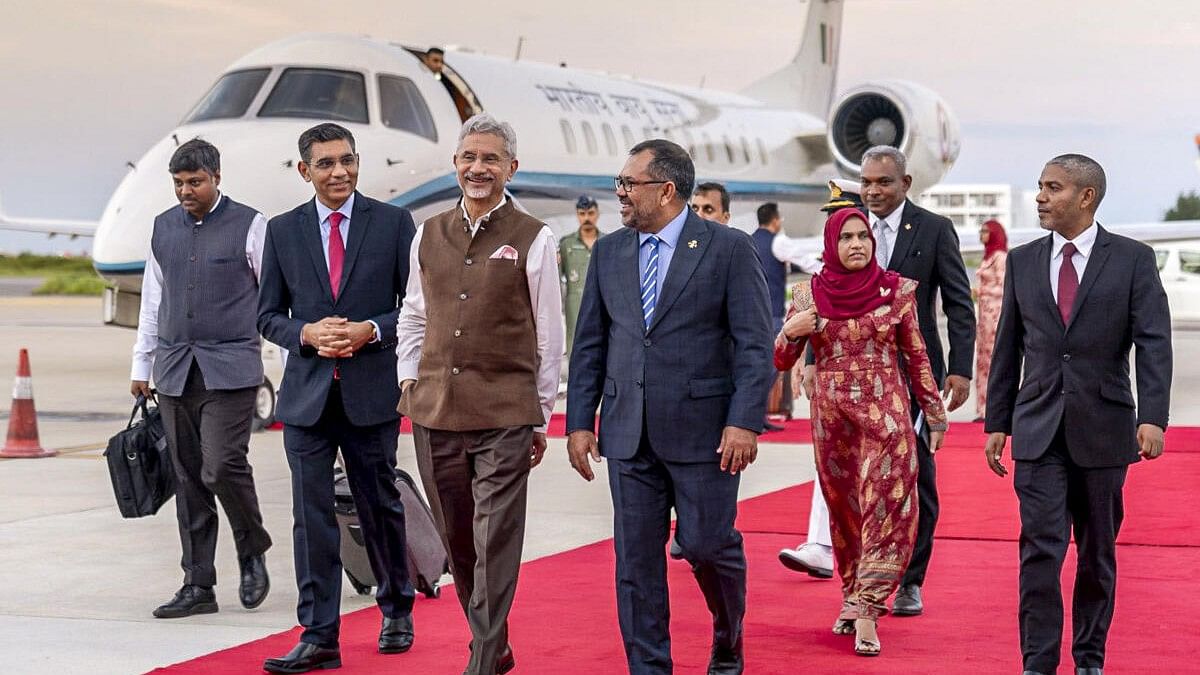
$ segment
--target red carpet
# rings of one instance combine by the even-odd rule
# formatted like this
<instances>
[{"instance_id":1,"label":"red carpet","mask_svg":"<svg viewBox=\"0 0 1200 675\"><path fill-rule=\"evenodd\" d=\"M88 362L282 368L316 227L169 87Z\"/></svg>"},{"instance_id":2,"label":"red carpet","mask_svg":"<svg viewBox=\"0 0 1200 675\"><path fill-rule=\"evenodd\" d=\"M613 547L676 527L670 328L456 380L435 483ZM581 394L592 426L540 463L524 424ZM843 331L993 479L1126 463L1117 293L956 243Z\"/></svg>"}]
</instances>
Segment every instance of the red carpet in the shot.
<instances>
[{"instance_id":1,"label":"red carpet","mask_svg":"<svg viewBox=\"0 0 1200 675\"><path fill-rule=\"evenodd\" d=\"M995 478L983 463L980 425L955 425L938 460L943 512L925 596L928 612L920 618L886 618L880 625L884 656L870 661L851 654L852 638L833 636L829 631L840 597L837 583L812 580L783 569L775 560L778 549L798 543L806 524L811 482L742 502L740 520L750 566L746 645L749 673L1020 673L1016 618L1017 512L1010 479ZM1200 628L1193 601L1200 593L1200 490L1200 429L1174 429L1168 435L1166 457L1132 466L1126 488L1126 521L1120 536L1117 611L1109 640L1107 673L1200 673L1189 648ZM615 611L612 544L608 540L525 564L511 623L519 673L619 673L625 670ZM466 661L469 634L452 592L439 600L418 599L416 610L417 642L410 654L384 657L373 651L380 618L376 609L359 610L342 618L343 673L459 674ZM711 633L710 619L686 564L671 562L673 652L678 673L704 672ZM176 673L256 672L264 658L285 653L298 638L296 629L156 671ZM797 421L776 435L803 433L807 426ZM1069 618L1061 671L1069 667ZM1073 583L1073 555L1064 573L1064 587Z\"/></svg>"}]
</instances>

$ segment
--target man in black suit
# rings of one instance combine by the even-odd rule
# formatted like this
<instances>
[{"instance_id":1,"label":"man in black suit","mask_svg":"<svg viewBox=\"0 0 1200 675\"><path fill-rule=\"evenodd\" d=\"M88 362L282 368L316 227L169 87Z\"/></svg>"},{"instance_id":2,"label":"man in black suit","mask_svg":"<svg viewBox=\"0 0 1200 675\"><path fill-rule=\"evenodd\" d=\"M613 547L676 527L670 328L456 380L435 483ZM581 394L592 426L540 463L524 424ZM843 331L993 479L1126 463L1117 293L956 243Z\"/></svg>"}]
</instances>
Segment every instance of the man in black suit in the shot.
<instances>
[{"instance_id":1,"label":"man in black suit","mask_svg":"<svg viewBox=\"0 0 1200 675\"><path fill-rule=\"evenodd\" d=\"M394 374L397 319L408 276L408 253L415 229L410 213L356 193L359 160L350 131L336 124L320 124L301 134L299 173L314 186L316 198L272 219L268 225L260 293L258 326L264 337L290 351L275 415L284 425L284 445L292 475L295 563L299 593L298 618L304 629L300 643L286 656L265 661L266 671L291 673L340 666L338 639L341 574L338 530L334 514L333 467L340 448L373 571L379 582L376 598L384 617L378 645L380 653L406 652L414 640L411 613L414 594L406 566L405 515L395 483L399 389Z\"/></svg>"},{"instance_id":2,"label":"man in black suit","mask_svg":"<svg viewBox=\"0 0 1200 675\"><path fill-rule=\"evenodd\" d=\"M1160 456L1168 418L1172 365L1170 313L1151 247L1105 231L1093 218L1105 192L1105 175L1098 162L1072 153L1053 158L1042 171L1037 199L1039 220L1053 234L1012 250L1007 261L1003 301L990 374L985 430L990 433L984 453L992 470L1002 477L1008 472L1000 462L1007 435L1013 436L1014 485L1020 504L1020 635L1026 675L1054 674L1059 661L1063 616L1060 574L1073 526L1078 557L1073 603L1073 655L1078 675L1101 675L1106 639L1113 612L1116 571L1115 540L1123 517L1122 490L1129 463ZM1137 403L1130 389L1129 348L1136 347Z\"/></svg>"},{"instance_id":3,"label":"man in black suit","mask_svg":"<svg viewBox=\"0 0 1200 675\"><path fill-rule=\"evenodd\" d=\"M875 146L865 152L861 161L861 194L877 244L876 256L881 266L917 281L917 310L920 327L935 378L948 400L947 411L954 411L967 400L973 368L975 329L975 317L969 282L959 248L959 240L950 220L913 204L906 196L913 180L907 173L905 154L891 146ZM928 444L928 432L916 404L912 411L917 423L919 516L917 539L913 554L893 603L892 613L898 616L916 616L923 612L922 588L931 555L939 508L936 481L936 465ZM948 370L939 334L935 300L939 292L947 319L947 330L950 348ZM805 371L805 390L811 395L812 366Z\"/></svg>"}]
</instances>

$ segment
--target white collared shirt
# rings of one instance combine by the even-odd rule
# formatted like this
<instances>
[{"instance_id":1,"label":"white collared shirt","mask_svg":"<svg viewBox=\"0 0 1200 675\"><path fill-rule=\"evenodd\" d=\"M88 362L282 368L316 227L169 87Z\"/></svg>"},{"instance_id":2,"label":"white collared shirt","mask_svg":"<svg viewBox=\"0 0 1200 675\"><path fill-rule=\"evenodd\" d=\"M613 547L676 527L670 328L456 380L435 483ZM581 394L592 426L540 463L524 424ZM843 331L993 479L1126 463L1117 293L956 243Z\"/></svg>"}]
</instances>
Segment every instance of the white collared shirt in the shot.
<instances>
[{"instance_id":1,"label":"white collared shirt","mask_svg":"<svg viewBox=\"0 0 1200 675\"><path fill-rule=\"evenodd\" d=\"M1058 292L1059 273L1063 263L1062 248L1070 241L1076 246L1076 251L1071 260L1076 272L1078 280L1082 281L1085 269L1096 240L1098 229L1094 220L1091 225L1077 236L1074 240L1068 240L1057 232L1052 233L1052 246L1049 272L1052 295L1057 301Z\"/></svg>"},{"instance_id":2,"label":"white collared shirt","mask_svg":"<svg viewBox=\"0 0 1200 675\"><path fill-rule=\"evenodd\" d=\"M535 324L537 344L537 365L536 383L545 420L550 421L557 395L565 342L557 251L557 240L549 227L544 225L530 246L524 263ZM399 382L417 379L426 327L426 303L424 298L419 253L424 227L423 222L417 229L411 245L409 273L406 292L397 325L397 376ZM473 224L471 232L473 237L479 226L496 210L494 209ZM543 434L547 428L543 424L534 430ZM471 222L463 207L464 220Z\"/></svg>"},{"instance_id":3,"label":"white collared shirt","mask_svg":"<svg viewBox=\"0 0 1200 675\"><path fill-rule=\"evenodd\" d=\"M465 199L460 199L460 207L463 219L469 226L472 239L478 231L481 224L488 222L493 214L507 203L507 195L503 195L499 203L479 218L472 222L465 205Z\"/></svg>"},{"instance_id":4,"label":"white collared shirt","mask_svg":"<svg viewBox=\"0 0 1200 675\"><path fill-rule=\"evenodd\" d=\"M893 212L881 219L872 213L869 215L871 228L877 240L876 244L881 246L877 232L881 222L887 231L886 241L881 245L887 247L884 250L884 267L888 264L894 249L899 230L903 210L908 200L904 200Z\"/></svg>"},{"instance_id":5,"label":"white collared shirt","mask_svg":"<svg viewBox=\"0 0 1200 675\"><path fill-rule=\"evenodd\" d=\"M314 198L318 219L322 244L322 250L325 259L327 271L329 267L329 245L332 229L329 217L336 210L330 208L321 202L319 198ZM336 211L344 217L339 225L339 231L343 244L344 249L348 243L351 220L356 195L352 193ZM378 325L374 320L366 320L374 327L374 333L368 343L374 343L380 340L381 333ZM306 344L302 335L301 340L302 345Z\"/></svg>"},{"instance_id":6,"label":"white collared shirt","mask_svg":"<svg viewBox=\"0 0 1200 675\"><path fill-rule=\"evenodd\" d=\"M150 381L158 335L157 323L162 294L162 269L151 248L148 252L143 276L137 337L132 352L131 380ZM260 213L256 213L248 230L245 248L246 259L257 281L261 274L261 264L268 220ZM219 193L209 213L213 212L225 198L223 194ZM202 219L195 224L203 225Z\"/></svg>"}]
</instances>

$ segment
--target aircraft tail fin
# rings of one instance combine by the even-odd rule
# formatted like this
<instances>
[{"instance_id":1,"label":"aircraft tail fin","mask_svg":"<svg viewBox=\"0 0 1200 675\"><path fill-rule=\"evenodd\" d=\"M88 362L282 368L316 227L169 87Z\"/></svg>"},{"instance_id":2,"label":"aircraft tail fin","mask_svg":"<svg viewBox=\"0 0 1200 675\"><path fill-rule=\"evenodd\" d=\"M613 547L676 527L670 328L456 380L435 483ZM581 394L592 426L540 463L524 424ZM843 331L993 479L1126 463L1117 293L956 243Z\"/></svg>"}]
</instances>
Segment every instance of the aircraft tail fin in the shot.
<instances>
[{"instance_id":1,"label":"aircraft tail fin","mask_svg":"<svg viewBox=\"0 0 1200 675\"><path fill-rule=\"evenodd\" d=\"M844 0L807 0L808 9L803 33L798 51L790 64L748 86L741 93L774 106L799 109L823 118L827 116L836 86L837 70Z\"/></svg>"}]
</instances>

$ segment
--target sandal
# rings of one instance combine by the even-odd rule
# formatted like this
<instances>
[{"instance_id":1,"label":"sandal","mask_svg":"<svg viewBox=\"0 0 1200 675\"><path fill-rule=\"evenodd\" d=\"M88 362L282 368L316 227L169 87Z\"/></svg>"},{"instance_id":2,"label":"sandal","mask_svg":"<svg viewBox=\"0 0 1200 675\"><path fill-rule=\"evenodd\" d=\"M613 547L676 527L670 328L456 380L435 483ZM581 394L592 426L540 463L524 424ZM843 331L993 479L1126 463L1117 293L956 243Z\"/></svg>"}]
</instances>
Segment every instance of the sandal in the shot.
<instances>
[{"instance_id":1,"label":"sandal","mask_svg":"<svg viewBox=\"0 0 1200 675\"><path fill-rule=\"evenodd\" d=\"M832 628L833 635L852 635L856 633L854 623L857 617L857 606L855 602L844 601L840 612Z\"/></svg>"},{"instance_id":2,"label":"sandal","mask_svg":"<svg viewBox=\"0 0 1200 675\"><path fill-rule=\"evenodd\" d=\"M862 637L858 635L858 626L856 622L856 638L854 650L857 655L870 657L879 656L881 652L881 643L876 635L875 639L870 639ZM876 626L876 621L871 619L858 619L858 621L871 622L869 623Z\"/></svg>"}]
</instances>

